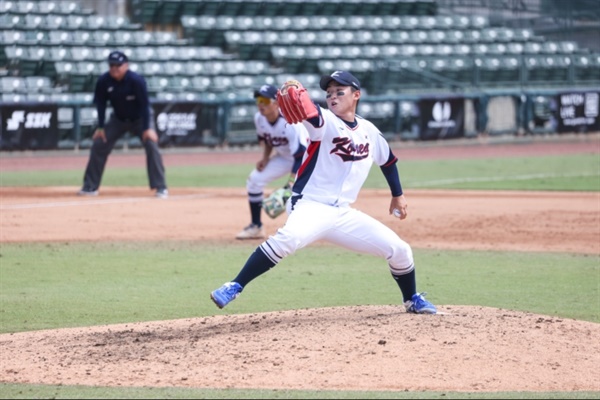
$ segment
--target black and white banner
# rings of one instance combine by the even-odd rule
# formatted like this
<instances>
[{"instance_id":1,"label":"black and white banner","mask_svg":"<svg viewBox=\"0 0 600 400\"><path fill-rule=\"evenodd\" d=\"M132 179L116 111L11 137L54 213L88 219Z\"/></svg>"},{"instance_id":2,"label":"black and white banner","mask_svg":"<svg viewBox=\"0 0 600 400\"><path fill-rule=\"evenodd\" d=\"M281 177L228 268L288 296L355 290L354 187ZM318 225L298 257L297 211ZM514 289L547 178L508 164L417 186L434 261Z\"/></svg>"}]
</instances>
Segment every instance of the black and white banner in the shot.
<instances>
[{"instance_id":1,"label":"black and white banner","mask_svg":"<svg viewBox=\"0 0 600 400\"><path fill-rule=\"evenodd\" d=\"M464 127L465 113L464 106L465 100L461 97L452 97L450 98L420 99L419 103L420 120L420 133L419 138L422 140L432 140L454 138L464 137Z\"/></svg>"},{"instance_id":2,"label":"black and white banner","mask_svg":"<svg viewBox=\"0 0 600 400\"><path fill-rule=\"evenodd\" d=\"M194 102L152 102L154 114L156 130L160 137L160 146L172 145L177 146L192 146L205 144L205 136L213 134L214 127L211 121L212 119L206 114L213 113L211 109L200 103Z\"/></svg>"},{"instance_id":3,"label":"black and white banner","mask_svg":"<svg viewBox=\"0 0 600 400\"><path fill-rule=\"evenodd\" d=\"M591 132L600 130L600 119L599 114L600 96L600 92L564 92L557 95L557 104L558 108L557 113L557 129L559 133L568 132Z\"/></svg>"},{"instance_id":4,"label":"black and white banner","mask_svg":"<svg viewBox=\"0 0 600 400\"><path fill-rule=\"evenodd\" d=\"M1 105L0 148L4 150L25 150L54 149L58 147L59 135L57 118L58 112L58 106L55 104L17 104Z\"/></svg>"}]
</instances>

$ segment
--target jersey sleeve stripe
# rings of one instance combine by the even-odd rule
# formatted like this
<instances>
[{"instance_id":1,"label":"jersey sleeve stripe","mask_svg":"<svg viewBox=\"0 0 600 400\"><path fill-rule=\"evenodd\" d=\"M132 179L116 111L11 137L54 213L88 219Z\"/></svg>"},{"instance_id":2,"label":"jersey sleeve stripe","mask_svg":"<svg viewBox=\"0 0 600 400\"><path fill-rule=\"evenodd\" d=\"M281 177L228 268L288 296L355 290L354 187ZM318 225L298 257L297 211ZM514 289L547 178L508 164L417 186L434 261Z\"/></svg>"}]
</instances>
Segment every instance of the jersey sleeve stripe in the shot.
<instances>
[{"instance_id":1,"label":"jersey sleeve stripe","mask_svg":"<svg viewBox=\"0 0 600 400\"><path fill-rule=\"evenodd\" d=\"M294 185L294 192L298 193L302 193L304 187L308 181L314 170L317 162L321 141L311 141L306 152L307 156L299 169L297 173L297 177L296 182Z\"/></svg>"}]
</instances>

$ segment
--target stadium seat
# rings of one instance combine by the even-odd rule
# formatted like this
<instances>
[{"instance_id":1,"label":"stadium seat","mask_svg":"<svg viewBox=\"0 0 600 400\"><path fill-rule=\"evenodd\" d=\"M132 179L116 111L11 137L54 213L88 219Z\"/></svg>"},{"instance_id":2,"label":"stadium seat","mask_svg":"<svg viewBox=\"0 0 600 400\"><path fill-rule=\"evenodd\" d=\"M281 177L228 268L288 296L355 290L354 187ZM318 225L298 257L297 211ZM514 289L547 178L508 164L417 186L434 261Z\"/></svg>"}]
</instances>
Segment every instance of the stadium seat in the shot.
<instances>
[{"instance_id":1,"label":"stadium seat","mask_svg":"<svg viewBox=\"0 0 600 400\"><path fill-rule=\"evenodd\" d=\"M165 75L166 73L164 69L165 69L165 64L161 62L155 61L149 61L151 62L146 62L140 63L141 65L141 73L147 76L160 75Z\"/></svg>"},{"instance_id":2,"label":"stadium seat","mask_svg":"<svg viewBox=\"0 0 600 400\"><path fill-rule=\"evenodd\" d=\"M577 42L571 41L559 41L558 44L559 48L558 52L564 54L571 54L575 53L579 51L579 47Z\"/></svg>"},{"instance_id":3,"label":"stadium seat","mask_svg":"<svg viewBox=\"0 0 600 400\"><path fill-rule=\"evenodd\" d=\"M88 18L84 16L80 15L67 15L65 21L66 25L65 27L72 30L85 29L99 29L88 22Z\"/></svg>"},{"instance_id":4,"label":"stadium seat","mask_svg":"<svg viewBox=\"0 0 600 400\"><path fill-rule=\"evenodd\" d=\"M203 61L193 60L191 60L186 62L186 69L188 73L188 75L195 76L200 75L204 75L206 70L205 66Z\"/></svg>"},{"instance_id":5,"label":"stadium seat","mask_svg":"<svg viewBox=\"0 0 600 400\"><path fill-rule=\"evenodd\" d=\"M9 14L0 14L0 29L11 29L18 28L22 27L25 23L25 15Z\"/></svg>"},{"instance_id":6,"label":"stadium seat","mask_svg":"<svg viewBox=\"0 0 600 400\"><path fill-rule=\"evenodd\" d=\"M92 9L83 8L79 2L75 1L58 1L57 4L57 12L61 14L68 15L78 14L81 15L89 15L94 13L94 10Z\"/></svg>"},{"instance_id":7,"label":"stadium seat","mask_svg":"<svg viewBox=\"0 0 600 400\"><path fill-rule=\"evenodd\" d=\"M98 46L108 46L112 45L115 41L113 38L113 34L111 31L103 30L95 30L97 31L92 31L91 36L89 43L90 44Z\"/></svg>"},{"instance_id":8,"label":"stadium seat","mask_svg":"<svg viewBox=\"0 0 600 400\"><path fill-rule=\"evenodd\" d=\"M66 47L58 47L52 46L54 47L49 47L49 50L47 55L46 56L46 60L53 62L63 62L66 60L70 60L71 58L70 49Z\"/></svg>"},{"instance_id":9,"label":"stadium seat","mask_svg":"<svg viewBox=\"0 0 600 400\"><path fill-rule=\"evenodd\" d=\"M2 102L9 103L15 103L26 102L27 98L26 94L20 93L2 93L2 97L1 98Z\"/></svg>"},{"instance_id":10,"label":"stadium seat","mask_svg":"<svg viewBox=\"0 0 600 400\"><path fill-rule=\"evenodd\" d=\"M512 39L514 41L525 42L530 40L534 38L534 35L531 29L523 28L516 28L512 30L513 34Z\"/></svg>"},{"instance_id":11,"label":"stadium seat","mask_svg":"<svg viewBox=\"0 0 600 400\"><path fill-rule=\"evenodd\" d=\"M58 8L57 3L54 1L37 1L37 8L36 12L42 14L51 14L59 11L56 9Z\"/></svg>"},{"instance_id":12,"label":"stadium seat","mask_svg":"<svg viewBox=\"0 0 600 400\"><path fill-rule=\"evenodd\" d=\"M95 55L91 47L79 46L72 46L70 49L71 61L96 61Z\"/></svg>"},{"instance_id":13,"label":"stadium seat","mask_svg":"<svg viewBox=\"0 0 600 400\"><path fill-rule=\"evenodd\" d=\"M480 29L487 28L489 25L489 20L486 16L478 15L473 15L471 18L471 22L470 26L476 29Z\"/></svg>"},{"instance_id":14,"label":"stadium seat","mask_svg":"<svg viewBox=\"0 0 600 400\"><path fill-rule=\"evenodd\" d=\"M15 3L13 8L12 11L13 12L26 15L27 14L33 13L37 13L37 2L20 0Z\"/></svg>"},{"instance_id":15,"label":"stadium seat","mask_svg":"<svg viewBox=\"0 0 600 400\"><path fill-rule=\"evenodd\" d=\"M45 76L32 76L28 77L25 77L25 85L27 92L31 93L35 92L36 93L47 93L51 91L53 87L52 88L52 83L50 78Z\"/></svg>"},{"instance_id":16,"label":"stadium seat","mask_svg":"<svg viewBox=\"0 0 600 400\"><path fill-rule=\"evenodd\" d=\"M177 47L169 46L156 46L155 56L154 54L153 60L167 62L173 60L178 60L182 57L179 56L179 50Z\"/></svg>"},{"instance_id":17,"label":"stadium seat","mask_svg":"<svg viewBox=\"0 0 600 400\"><path fill-rule=\"evenodd\" d=\"M524 54L522 53L526 50L523 44L519 42L512 42L507 44L507 52L508 54L517 55Z\"/></svg>"},{"instance_id":18,"label":"stadium seat","mask_svg":"<svg viewBox=\"0 0 600 400\"><path fill-rule=\"evenodd\" d=\"M446 43L450 40L447 39L447 32L444 30L435 29L430 31L428 35L429 41L433 43Z\"/></svg>"},{"instance_id":19,"label":"stadium seat","mask_svg":"<svg viewBox=\"0 0 600 400\"><path fill-rule=\"evenodd\" d=\"M189 90L191 87L191 78L186 76L177 75L168 77L168 89L173 91L180 92Z\"/></svg>"},{"instance_id":20,"label":"stadium seat","mask_svg":"<svg viewBox=\"0 0 600 400\"><path fill-rule=\"evenodd\" d=\"M468 29L470 30L465 30L463 33L463 41L466 43L477 43L481 42L481 32L478 30L472 29Z\"/></svg>"},{"instance_id":21,"label":"stadium seat","mask_svg":"<svg viewBox=\"0 0 600 400\"><path fill-rule=\"evenodd\" d=\"M52 98L50 94L48 93L39 93L32 92L24 94L26 95L25 100L27 102L42 103L48 102L52 102Z\"/></svg>"},{"instance_id":22,"label":"stadium seat","mask_svg":"<svg viewBox=\"0 0 600 400\"><path fill-rule=\"evenodd\" d=\"M16 8L16 0L12 1L10 0L0 1L0 14L5 15L15 12Z\"/></svg>"},{"instance_id":23,"label":"stadium seat","mask_svg":"<svg viewBox=\"0 0 600 400\"><path fill-rule=\"evenodd\" d=\"M37 29L44 28L45 26L44 16L36 14L25 14L24 17L24 28L27 29Z\"/></svg>"},{"instance_id":24,"label":"stadium seat","mask_svg":"<svg viewBox=\"0 0 600 400\"><path fill-rule=\"evenodd\" d=\"M26 92L26 88L25 79L21 77L7 76L3 76L5 77L0 77L0 85L2 93L19 93Z\"/></svg>"},{"instance_id":25,"label":"stadium seat","mask_svg":"<svg viewBox=\"0 0 600 400\"><path fill-rule=\"evenodd\" d=\"M159 45L163 45L174 46L186 44L188 42L184 39L178 39L176 32L164 31L154 31L152 36L152 40L150 44Z\"/></svg>"},{"instance_id":26,"label":"stadium seat","mask_svg":"<svg viewBox=\"0 0 600 400\"><path fill-rule=\"evenodd\" d=\"M120 47L124 46L139 45L135 40L135 36L130 31L124 30L115 30L112 36L112 41Z\"/></svg>"},{"instance_id":27,"label":"stadium seat","mask_svg":"<svg viewBox=\"0 0 600 400\"><path fill-rule=\"evenodd\" d=\"M541 53L542 49L542 44L537 42L528 42L524 44L524 54L532 55Z\"/></svg>"},{"instance_id":28,"label":"stadium seat","mask_svg":"<svg viewBox=\"0 0 600 400\"><path fill-rule=\"evenodd\" d=\"M379 101L375 102L361 102L358 107L357 114L367 119L376 124L379 130L383 132L390 131L394 131L393 123L396 107L395 102L389 101Z\"/></svg>"},{"instance_id":29,"label":"stadium seat","mask_svg":"<svg viewBox=\"0 0 600 400\"><path fill-rule=\"evenodd\" d=\"M559 50L559 46L557 42L553 41L546 41L541 44L541 52L542 52L546 54L556 54Z\"/></svg>"},{"instance_id":30,"label":"stadium seat","mask_svg":"<svg viewBox=\"0 0 600 400\"><path fill-rule=\"evenodd\" d=\"M155 59L156 53L156 48L151 46L138 46L132 48L133 52L131 58L139 62L151 61L151 60Z\"/></svg>"},{"instance_id":31,"label":"stadium seat","mask_svg":"<svg viewBox=\"0 0 600 400\"><path fill-rule=\"evenodd\" d=\"M591 82L595 82L596 84L600 84L600 53L592 53L594 54L576 55L572 56L572 60L574 67L575 80L578 81Z\"/></svg>"},{"instance_id":32,"label":"stadium seat","mask_svg":"<svg viewBox=\"0 0 600 400\"><path fill-rule=\"evenodd\" d=\"M189 74L190 72L186 70L185 65L186 67L186 64L178 61L175 61L171 60L165 63L164 62L164 66L163 70L165 74L173 76L180 75Z\"/></svg>"},{"instance_id":33,"label":"stadium seat","mask_svg":"<svg viewBox=\"0 0 600 400\"><path fill-rule=\"evenodd\" d=\"M212 85L212 79L206 76L194 76L191 80L191 88L194 90L202 92L210 89Z\"/></svg>"},{"instance_id":34,"label":"stadium seat","mask_svg":"<svg viewBox=\"0 0 600 400\"><path fill-rule=\"evenodd\" d=\"M41 29L49 30L53 30L66 29L68 25L67 24L67 19L66 15L56 14L50 14L45 16L42 20L42 24L40 26Z\"/></svg>"},{"instance_id":35,"label":"stadium seat","mask_svg":"<svg viewBox=\"0 0 600 400\"><path fill-rule=\"evenodd\" d=\"M146 80L147 84L148 92L154 94L160 92L169 90L169 81L167 77L163 76L154 75L146 76Z\"/></svg>"},{"instance_id":36,"label":"stadium seat","mask_svg":"<svg viewBox=\"0 0 600 400\"><path fill-rule=\"evenodd\" d=\"M3 34L0 37L0 42L3 46L10 45L17 45L21 46L27 44L26 41L25 33L21 31L15 30L5 30L0 32Z\"/></svg>"},{"instance_id":37,"label":"stadium seat","mask_svg":"<svg viewBox=\"0 0 600 400\"><path fill-rule=\"evenodd\" d=\"M152 33L147 31L136 31L132 32L132 42L137 46L147 46L151 44L152 42Z\"/></svg>"},{"instance_id":38,"label":"stadium seat","mask_svg":"<svg viewBox=\"0 0 600 400\"><path fill-rule=\"evenodd\" d=\"M107 60L108 56L112 50L111 48L103 47L91 47L93 54L93 60L95 60L103 63ZM125 52L130 58L130 53L125 48Z\"/></svg>"},{"instance_id":39,"label":"stadium seat","mask_svg":"<svg viewBox=\"0 0 600 400\"><path fill-rule=\"evenodd\" d=\"M135 62L131 61L131 57L129 63L129 69L132 71L139 73L141 73L142 65L142 63Z\"/></svg>"},{"instance_id":40,"label":"stadium seat","mask_svg":"<svg viewBox=\"0 0 600 400\"><path fill-rule=\"evenodd\" d=\"M92 43L93 39L91 31L83 30L75 30L71 32L70 37L71 42L75 45L84 45Z\"/></svg>"}]
</instances>

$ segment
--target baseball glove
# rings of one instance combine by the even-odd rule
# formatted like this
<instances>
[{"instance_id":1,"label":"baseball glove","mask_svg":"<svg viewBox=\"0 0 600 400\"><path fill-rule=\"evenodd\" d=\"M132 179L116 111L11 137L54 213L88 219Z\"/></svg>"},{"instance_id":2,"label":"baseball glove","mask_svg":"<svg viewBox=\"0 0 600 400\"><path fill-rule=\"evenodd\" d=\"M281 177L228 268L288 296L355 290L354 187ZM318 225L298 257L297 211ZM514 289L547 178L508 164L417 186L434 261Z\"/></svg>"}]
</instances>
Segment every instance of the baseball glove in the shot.
<instances>
[{"instance_id":1,"label":"baseball glove","mask_svg":"<svg viewBox=\"0 0 600 400\"><path fill-rule=\"evenodd\" d=\"M287 200L291 197L292 193L291 189L287 186L274 190L268 197L263 200L262 206L264 210L268 216L274 219L283 213L286 209L286 204Z\"/></svg>"},{"instance_id":2,"label":"baseball glove","mask_svg":"<svg viewBox=\"0 0 600 400\"><path fill-rule=\"evenodd\" d=\"M284 117L288 123L293 124L298 123L306 119L312 118L318 116L318 111L315 105L310 98L308 92L298 80L291 80L284 83L277 94L277 98L279 106Z\"/></svg>"}]
</instances>

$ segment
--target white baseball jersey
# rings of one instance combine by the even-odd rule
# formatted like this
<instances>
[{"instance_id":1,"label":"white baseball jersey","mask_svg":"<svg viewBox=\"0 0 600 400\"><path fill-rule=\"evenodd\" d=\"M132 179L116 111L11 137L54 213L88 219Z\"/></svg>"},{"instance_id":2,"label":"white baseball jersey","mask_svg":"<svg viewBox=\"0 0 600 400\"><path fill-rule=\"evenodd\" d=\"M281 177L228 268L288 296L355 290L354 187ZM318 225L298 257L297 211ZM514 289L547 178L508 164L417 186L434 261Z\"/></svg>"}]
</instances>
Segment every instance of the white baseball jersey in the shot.
<instances>
[{"instance_id":1,"label":"white baseball jersey","mask_svg":"<svg viewBox=\"0 0 600 400\"><path fill-rule=\"evenodd\" d=\"M302 122L309 134L311 143L307 151L303 163L298 172L298 177L294 190L304 198L330 205L342 206L355 202L359 192L366 179L373 164L383 165L389 162L391 154L389 146L382 134L371 122L356 115L357 124L354 128L350 128L339 118L328 109L320 109L324 122L321 127L315 127L307 121Z\"/></svg>"},{"instance_id":2,"label":"white baseball jersey","mask_svg":"<svg viewBox=\"0 0 600 400\"><path fill-rule=\"evenodd\" d=\"M412 249L395 232L380 221L350 206L354 202L374 162L380 166L393 164L397 159L392 153L386 140L372 123L356 115L357 123L352 129L328 109L321 109L323 124L318 128L305 121L303 123L309 133L310 143L293 188L294 195L287 205L289 215L286 224L260 246L264 254L275 264L287 256L317 240L325 240L355 251L367 253L384 258L388 263L391 273L397 276L407 274L414 269ZM291 211L295 197L297 201Z\"/></svg>"},{"instance_id":3,"label":"white baseball jersey","mask_svg":"<svg viewBox=\"0 0 600 400\"><path fill-rule=\"evenodd\" d=\"M250 201L257 202L262 201L264 188L271 182L277 179L290 174L294 166L295 161L294 154L297 153L301 144L303 149L307 148L308 134L305 128L299 124L292 125L287 123L281 115L273 125L258 111L254 117L257 134L259 140L263 140L272 146L274 154L271 155L268 163L262 171L255 169L251 172L247 180L246 188L249 194Z\"/></svg>"},{"instance_id":4,"label":"white baseball jersey","mask_svg":"<svg viewBox=\"0 0 600 400\"><path fill-rule=\"evenodd\" d=\"M293 156L297 151L300 144L307 147L307 133L305 128L298 124L294 125L288 124L281 115L273 125L269 122L265 116L257 112L254 117L254 122L259 140L263 140L272 146L274 151L280 156L286 159L293 160Z\"/></svg>"}]
</instances>

